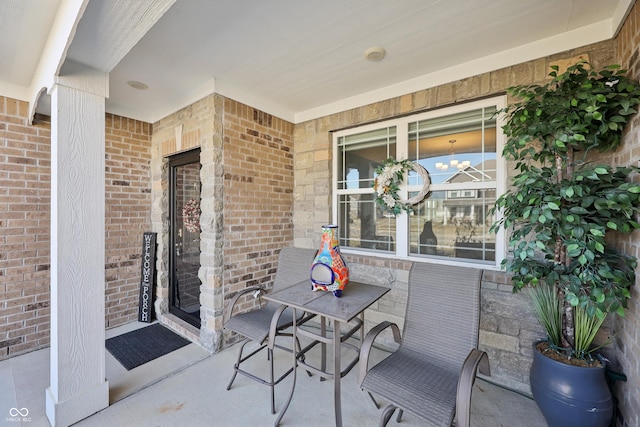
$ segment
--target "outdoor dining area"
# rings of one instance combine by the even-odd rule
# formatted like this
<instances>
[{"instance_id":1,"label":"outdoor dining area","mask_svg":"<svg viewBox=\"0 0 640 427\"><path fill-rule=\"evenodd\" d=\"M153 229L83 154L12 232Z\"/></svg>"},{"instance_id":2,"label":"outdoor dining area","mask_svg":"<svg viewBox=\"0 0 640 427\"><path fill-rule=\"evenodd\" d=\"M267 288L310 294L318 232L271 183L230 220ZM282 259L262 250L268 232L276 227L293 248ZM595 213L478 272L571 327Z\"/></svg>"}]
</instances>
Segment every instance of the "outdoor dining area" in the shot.
<instances>
[{"instance_id":1,"label":"outdoor dining area","mask_svg":"<svg viewBox=\"0 0 640 427\"><path fill-rule=\"evenodd\" d=\"M127 366L114 350L106 360L112 406L76 424L80 426L105 425L180 425L186 421L191 425L238 426L248 425L357 426L386 425L397 411L396 421L408 426L436 425L455 426L543 425L542 416L531 398L491 383L488 355L477 349L480 270L415 263L410 274L410 291L404 330L390 322L383 322L364 335L364 311L388 292L389 288L356 282L346 283L339 298L330 291L314 291L309 275L309 265L319 251L289 247L280 251L277 275L271 292L248 288L230 303L224 327L243 336L244 341L213 355L188 342L162 356L137 366ZM48 349L0 362L0 386L12 382L14 387L0 387L2 400L20 402L22 415L6 417L6 421L21 420L34 426L47 425L42 399L35 392L39 383L46 386ZM110 332L107 342L160 325L137 322ZM266 300L260 309L235 314L233 307L245 294ZM393 332L396 348L375 344L376 337L387 328ZM442 294L445 286L449 297L445 299L433 297ZM166 389L176 390L171 399L167 399ZM476 372L484 377L476 381Z\"/></svg>"},{"instance_id":2,"label":"outdoor dining area","mask_svg":"<svg viewBox=\"0 0 640 427\"><path fill-rule=\"evenodd\" d=\"M388 292L389 288L345 281L341 286L339 297L333 297L337 290L314 293L308 279L308 262L314 259L311 269L311 281L315 283L314 268L321 263L331 274L326 275L325 285L333 285L338 279L335 274L344 266L330 228L324 230L320 251L286 248L281 251L278 270L272 293L265 296L271 306L229 318L225 327L266 345L271 360L279 330L291 325L294 345L291 350L294 382L289 398L276 421L277 426L285 414L295 390L298 366L310 374L334 381L334 413L336 426L342 426L341 379L360 361L358 383L371 397L375 406L379 406L373 395L381 395L392 403L385 409L381 426L385 425L395 410L405 410L433 424L451 425L455 415L458 426L468 426L471 390L478 368L486 375L490 375L488 356L477 349L479 310L480 270L421 264L414 264L409 277L409 298L403 338L397 325L387 322L381 323L364 336L364 310ZM376 338L385 328L391 328L399 348L379 365L369 363L370 351ZM321 347L321 366L313 367L304 357L316 344ZM241 363L254 354L243 357L241 351L234 369L261 383L266 382L241 369ZM303 325L315 317L320 317L319 331L311 332ZM342 347L355 351L345 362L345 367L341 362ZM266 384L272 389L272 409L275 413L273 393L276 382L272 373ZM298 336L310 338L313 343L303 348L298 345ZM360 346L346 342L360 330ZM264 309L274 318L270 322L258 317ZM330 366L327 371L327 345L332 347ZM331 339L327 338L327 319L332 323ZM438 328L438 321L445 321L447 328ZM263 334L254 334L257 329L262 329ZM293 310L284 316L286 308ZM347 329L348 322L356 323Z\"/></svg>"},{"instance_id":3,"label":"outdoor dining area","mask_svg":"<svg viewBox=\"0 0 640 427\"><path fill-rule=\"evenodd\" d=\"M228 388L228 380L234 377L240 343L212 355L193 342L174 351L128 371L107 351L107 379L110 384L110 407L75 424L79 426L176 426L180 425L233 427L250 426L337 426L336 402L341 402L341 425L367 427L379 424L384 407L390 403L388 398L373 394L381 409L376 408L373 399L361 388L358 378L362 360L354 365L350 372L336 382L336 378L325 380L315 372L308 374L306 365L300 365L295 372L285 376L275 387L275 397L273 401L268 387L239 374ZM0 399L13 407L28 408L22 425L48 427L41 390L47 386L49 350L44 349L0 362ZM470 426L479 427L517 425L525 427L545 425L544 420L532 398L495 384L487 377L475 380L470 402ZM271 362L276 375L291 371L292 353L275 346L270 360L264 350L242 363L242 370L263 378L269 378ZM359 333L342 342L340 355L344 367L362 345ZM320 346L305 354L305 364L321 367L324 362L335 360L332 345L328 344L328 359L323 360ZM121 336L149 326L145 323L135 322L109 331L107 338ZM368 362L371 367L390 356L391 349L372 346ZM425 420L408 411L403 414L400 426L425 426ZM260 349L260 344L251 341L244 350L248 353ZM320 324L309 320L307 328L316 333L320 333ZM278 343L291 347L292 337L278 337ZM300 335L300 345L304 348L315 341ZM2 425L15 425L10 415L3 414ZM413 371L415 379L421 382L428 372ZM333 323L329 321L327 330L331 336ZM396 425L395 415L388 425ZM329 371L335 369L334 363L329 363ZM444 356L452 354L449 347ZM436 425L450 425L446 421ZM273 403L276 413L270 410Z\"/></svg>"}]
</instances>

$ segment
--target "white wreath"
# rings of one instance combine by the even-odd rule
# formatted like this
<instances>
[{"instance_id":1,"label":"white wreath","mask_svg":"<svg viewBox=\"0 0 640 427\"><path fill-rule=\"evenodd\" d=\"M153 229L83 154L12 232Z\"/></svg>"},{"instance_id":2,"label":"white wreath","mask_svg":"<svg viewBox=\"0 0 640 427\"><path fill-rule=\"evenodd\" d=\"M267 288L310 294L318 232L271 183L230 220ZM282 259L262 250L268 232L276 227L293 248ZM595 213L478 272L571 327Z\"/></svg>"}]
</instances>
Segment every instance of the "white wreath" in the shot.
<instances>
[{"instance_id":1,"label":"white wreath","mask_svg":"<svg viewBox=\"0 0 640 427\"><path fill-rule=\"evenodd\" d=\"M195 233L200 232L200 218L201 210L198 202L194 199L190 199L190 200L186 202L182 209L183 223L186 230L190 232Z\"/></svg>"},{"instance_id":2,"label":"white wreath","mask_svg":"<svg viewBox=\"0 0 640 427\"><path fill-rule=\"evenodd\" d=\"M387 158L376 170L377 175L374 181L373 185L376 197L375 202L385 211L395 215L400 214L403 210L409 213L413 212L413 205L419 203L427 196L431 182L428 171L421 164L407 160L398 161L392 158ZM399 186L404 181L404 176L409 170L413 170L421 177L423 184L422 189L414 196L405 201L401 200L399 196Z\"/></svg>"}]
</instances>

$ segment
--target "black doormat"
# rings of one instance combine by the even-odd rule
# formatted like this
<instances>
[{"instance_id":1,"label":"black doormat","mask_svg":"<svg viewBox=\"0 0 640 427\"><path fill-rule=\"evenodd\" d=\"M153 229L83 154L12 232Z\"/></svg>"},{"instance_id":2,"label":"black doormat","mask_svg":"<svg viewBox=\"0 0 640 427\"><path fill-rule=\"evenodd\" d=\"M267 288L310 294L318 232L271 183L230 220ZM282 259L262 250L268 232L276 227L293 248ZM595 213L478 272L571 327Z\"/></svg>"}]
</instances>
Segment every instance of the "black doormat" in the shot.
<instances>
[{"instance_id":1,"label":"black doormat","mask_svg":"<svg viewBox=\"0 0 640 427\"><path fill-rule=\"evenodd\" d=\"M190 343L190 341L178 335L172 331L158 323L129 332L106 340L106 349L128 370L129 370L176 350Z\"/></svg>"}]
</instances>

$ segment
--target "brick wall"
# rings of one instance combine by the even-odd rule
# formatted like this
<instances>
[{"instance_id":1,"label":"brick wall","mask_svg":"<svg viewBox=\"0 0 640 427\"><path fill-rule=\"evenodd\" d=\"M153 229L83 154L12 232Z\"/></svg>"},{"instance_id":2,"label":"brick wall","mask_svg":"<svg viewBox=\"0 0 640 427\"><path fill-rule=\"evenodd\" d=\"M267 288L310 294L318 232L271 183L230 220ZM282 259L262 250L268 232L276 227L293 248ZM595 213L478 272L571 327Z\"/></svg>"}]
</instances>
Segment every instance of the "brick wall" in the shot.
<instances>
[{"instance_id":1,"label":"brick wall","mask_svg":"<svg viewBox=\"0 0 640 427\"><path fill-rule=\"evenodd\" d=\"M617 330L616 341L617 358L620 370L627 376L627 382L617 382L617 396L619 400L620 416L618 420L618 425L628 427L640 425L640 395L639 391L640 377L640 324L640 271L636 270L636 281L635 286L631 291L631 297L625 317L616 319ZM629 75L636 79L640 79L640 7L636 2L617 38L617 49L620 58L619 62L624 68L629 70ZM637 115L630 124L621 149L617 152L614 160L615 164L640 166L640 119ZM640 258L640 231L636 231L630 236L616 240L619 249ZM640 182L640 175L636 174L634 178L636 182ZM640 222L640 217L635 219Z\"/></svg>"},{"instance_id":2,"label":"brick wall","mask_svg":"<svg viewBox=\"0 0 640 427\"><path fill-rule=\"evenodd\" d=\"M0 97L0 359L47 346L49 342L49 309L50 227L50 125L46 122L33 126L28 125L28 103Z\"/></svg>"},{"instance_id":3,"label":"brick wall","mask_svg":"<svg viewBox=\"0 0 640 427\"><path fill-rule=\"evenodd\" d=\"M296 246L314 248L319 245L321 226L331 220L332 189L331 182L332 131L470 100L503 94L508 87L521 84L542 83L547 77L550 65L568 65L581 57L590 60L596 67L616 63L616 45L614 40L599 43L435 87L298 124L294 128L295 187L294 194L294 241ZM531 342L545 336L531 312L524 295L513 295L509 277L502 272L486 270L483 276L481 297L482 305L480 324L480 348L488 352L491 362L492 380L505 386L530 394L528 371L533 355ZM368 260L346 254L346 260L360 279L378 281L383 277L393 290L367 312L366 319L402 319L406 301L406 281L408 266L388 264L386 260Z\"/></svg>"},{"instance_id":4,"label":"brick wall","mask_svg":"<svg viewBox=\"0 0 640 427\"><path fill-rule=\"evenodd\" d=\"M106 195L105 253L106 297L106 324L107 328L127 323L137 319L140 277L140 265L143 232L151 230L150 215L151 193L150 169L151 145L151 125L140 121L107 114L105 128L106 157L105 161Z\"/></svg>"},{"instance_id":5,"label":"brick wall","mask_svg":"<svg viewBox=\"0 0 640 427\"><path fill-rule=\"evenodd\" d=\"M238 291L253 285L271 286L277 266L277 256L281 248L292 244L293 238L292 210L293 204L293 124L232 100L225 98L223 119L224 135L224 291L226 302ZM240 309L250 308L255 302L250 299Z\"/></svg>"},{"instance_id":6,"label":"brick wall","mask_svg":"<svg viewBox=\"0 0 640 427\"><path fill-rule=\"evenodd\" d=\"M50 124L46 118L34 125L27 125L27 103L0 97L0 359L49 346L50 190ZM150 183L149 174L151 125L107 114L106 121L106 312L105 325L111 327L136 319L140 268L141 234L149 228Z\"/></svg>"}]
</instances>

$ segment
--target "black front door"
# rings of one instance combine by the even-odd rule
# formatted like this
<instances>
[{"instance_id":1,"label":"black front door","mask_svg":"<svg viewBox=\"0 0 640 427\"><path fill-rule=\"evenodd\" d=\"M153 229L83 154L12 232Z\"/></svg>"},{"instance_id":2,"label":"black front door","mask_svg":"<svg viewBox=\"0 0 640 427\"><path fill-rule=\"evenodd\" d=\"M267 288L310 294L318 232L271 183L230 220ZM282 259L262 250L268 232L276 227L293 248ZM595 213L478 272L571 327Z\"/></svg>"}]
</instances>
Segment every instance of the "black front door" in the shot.
<instances>
[{"instance_id":1,"label":"black front door","mask_svg":"<svg viewBox=\"0 0 640 427\"><path fill-rule=\"evenodd\" d=\"M169 175L170 190L169 194L170 230L170 303L169 312L199 328L200 324L200 287L201 283L198 277L198 272L200 265L200 149L173 156L169 163Z\"/></svg>"}]
</instances>

